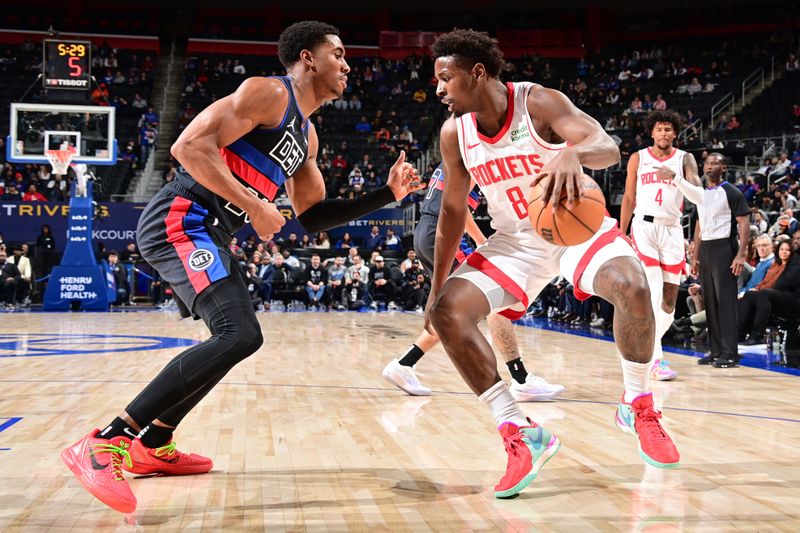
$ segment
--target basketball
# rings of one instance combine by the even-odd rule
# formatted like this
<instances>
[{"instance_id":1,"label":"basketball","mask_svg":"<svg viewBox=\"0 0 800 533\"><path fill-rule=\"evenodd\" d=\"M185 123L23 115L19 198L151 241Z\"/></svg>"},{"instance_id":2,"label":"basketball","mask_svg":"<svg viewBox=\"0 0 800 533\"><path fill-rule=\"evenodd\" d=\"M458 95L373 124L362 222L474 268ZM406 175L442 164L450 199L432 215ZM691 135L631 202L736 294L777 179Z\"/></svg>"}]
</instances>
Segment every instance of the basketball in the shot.
<instances>
[{"instance_id":1,"label":"basketball","mask_svg":"<svg viewBox=\"0 0 800 533\"><path fill-rule=\"evenodd\" d=\"M566 208L567 197L566 186L561 190L560 207L554 215L550 204L543 201L548 180L543 180L532 190L528 206L529 217L534 228L540 236L552 244L562 246L572 246L580 244L586 241L597 232L603 222L606 210L604 196L601 189L595 181L587 175L583 173L581 180L579 192L580 196L576 201L572 210Z\"/></svg>"}]
</instances>

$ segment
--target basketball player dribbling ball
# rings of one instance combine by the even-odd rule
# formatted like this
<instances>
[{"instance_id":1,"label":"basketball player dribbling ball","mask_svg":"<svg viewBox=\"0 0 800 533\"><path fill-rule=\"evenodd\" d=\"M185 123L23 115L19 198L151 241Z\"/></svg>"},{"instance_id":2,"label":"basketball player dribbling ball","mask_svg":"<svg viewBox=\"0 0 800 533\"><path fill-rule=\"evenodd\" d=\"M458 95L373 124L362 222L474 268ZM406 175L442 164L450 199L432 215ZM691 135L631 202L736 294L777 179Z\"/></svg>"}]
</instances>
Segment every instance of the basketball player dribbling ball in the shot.
<instances>
[{"instance_id":1,"label":"basketball player dribbling ball","mask_svg":"<svg viewBox=\"0 0 800 533\"><path fill-rule=\"evenodd\" d=\"M544 378L528 372L521 358L513 324L509 319L498 314L490 314L487 318L487 324L493 343L504 359L512 377L510 392L517 401L545 401L554 399L563 392L565 386L548 383ZM445 179L441 163L434 172L429 181L426 196L420 207L421 216L414 230L414 251L429 275L433 272L435 237ZM431 390L420 382L414 365L440 341L437 337L423 329L410 349L400 359L396 358L387 364L382 373L384 379L411 395L427 396L431 394ZM486 242L486 238L471 216L468 215L465 230L478 246ZM466 259L471 250L463 237L451 271ZM479 194L473 188L467 200L470 208L475 209L479 200Z\"/></svg>"},{"instance_id":2,"label":"basketball player dribbling ball","mask_svg":"<svg viewBox=\"0 0 800 533\"><path fill-rule=\"evenodd\" d=\"M647 462L658 467L677 467L680 455L659 421L661 414L655 410L650 385L649 364L653 353L654 323L647 280L638 258L611 218L606 218L598 232L583 244L566 248L549 244L535 232L528 217L526 199L531 186L548 179L548 199L556 210L563 189L567 189L566 208L572 208L584 166L600 170L619 161L619 149L596 121L576 108L562 93L527 82L505 84L498 79L505 64L497 42L485 33L458 29L439 36L432 46L438 95L453 114L442 127L440 144L447 178L437 229L433 281L426 317L426 328L434 327L457 370L495 418L508 456L507 471L495 488L496 497L512 497L528 485L561 446L558 437L525 417L498 374L493 351L476 324L493 311L510 318L519 317L542 288L559 273L573 283L577 297L596 294L616 306L614 332L621 359L625 391L614 416L617 427L638 438L640 456ZM473 178L485 195L496 232L448 277L449 268L465 226L467 211L465 200Z\"/></svg>"},{"instance_id":3,"label":"basketball player dribbling ball","mask_svg":"<svg viewBox=\"0 0 800 533\"><path fill-rule=\"evenodd\" d=\"M85 488L104 503L121 512L133 512L137 501L122 473L174 475L205 473L213 467L211 459L178 451L172 437L175 427L235 365L257 351L264 340L249 297L245 275L227 248L232 234L249 221L261 239L268 240L285 222L271 200L283 184L299 220L309 234L338 226L401 198L420 188L415 169L404 161L403 151L391 170L385 187L354 200L326 200L324 180L316 164L318 138L307 118L326 101L343 96L349 70L337 28L320 22L306 21L289 26L281 35L277 50L289 76L247 78L233 94L216 101L194 119L171 148L182 167L175 180L164 187L147 205L138 224L138 240L142 255L170 285L184 315L203 319L211 332L211 338L177 355L109 425L96 429L62 452L62 458Z\"/></svg>"},{"instance_id":4,"label":"basketball player dribbling ball","mask_svg":"<svg viewBox=\"0 0 800 533\"><path fill-rule=\"evenodd\" d=\"M645 128L654 141L652 146L632 154L627 165L627 179L621 210L621 231L626 234L630 222L632 242L645 270L649 284L656 325L653 361L651 372L652 378L662 381L674 380L678 375L663 358L661 339L673 322L681 274L685 267L684 231L681 222L684 195L683 190L687 190L687 196L691 201L693 193L681 183L686 181L700 187L697 163L692 154L673 147L682 121L679 114L666 110L655 110L645 119Z\"/></svg>"}]
</instances>

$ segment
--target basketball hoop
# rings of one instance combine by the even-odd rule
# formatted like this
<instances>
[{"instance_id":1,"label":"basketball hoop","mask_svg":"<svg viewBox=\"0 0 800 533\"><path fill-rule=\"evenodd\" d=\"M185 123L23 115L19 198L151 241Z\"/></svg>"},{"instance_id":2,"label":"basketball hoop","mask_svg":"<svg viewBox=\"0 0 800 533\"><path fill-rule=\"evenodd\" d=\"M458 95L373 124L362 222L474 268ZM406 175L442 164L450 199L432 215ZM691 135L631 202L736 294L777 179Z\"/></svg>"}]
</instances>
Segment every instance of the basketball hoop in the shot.
<instances>
[{"instance_id":1,"label":"basketball hoop","mask_svg":"<svg viewBox=\"0 0 800 533\"><path fill-rule=\"evenodd\" d=\"M53 174L60 175L65 175L67 172L73 158L78 155L75 148L71 146L66 146L65 148L54 150L46 150L45 154L53 170Z\"/></svg>"}]
</instances>

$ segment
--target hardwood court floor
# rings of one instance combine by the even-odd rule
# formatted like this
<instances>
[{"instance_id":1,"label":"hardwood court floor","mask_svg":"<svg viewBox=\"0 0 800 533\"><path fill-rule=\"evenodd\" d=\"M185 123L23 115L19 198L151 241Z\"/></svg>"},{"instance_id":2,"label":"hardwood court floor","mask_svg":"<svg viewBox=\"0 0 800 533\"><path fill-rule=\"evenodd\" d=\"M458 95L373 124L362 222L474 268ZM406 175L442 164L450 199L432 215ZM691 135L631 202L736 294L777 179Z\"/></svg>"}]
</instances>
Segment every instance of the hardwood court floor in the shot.
<instances>
[{"instance_id":1,"label":"hardwood court floor","mask_svg":"<svg viewBox=\"0 0 800 533\"><path fill-rule=\"evenodd\" d=\"M491 490L505 469L505 453L488 412L467 389L439 347L418 364L425 382L436 391L430 398L412 398L386 384L379 375L385 363L406 349L421 326L421 316L401 313L260 314L267 343L258 353L233 370L182 424L176 439L182 449L212 456L216 465L210 474L177 478L130 478L140 506L128 517L104 507L85 492L58 458L59 451L94 427L108 422L180 348L137 350L151 341L113 335L205 338L205 327L162 312L91 314L10 313L0 318L0 531L318 531L797 531L800 527L800 421L797 377L748 368L721 370L696 366L694 357L671 356L680 376L677 382L654 384L658 401L665 403L664 420L683 455L681 469L661 470L643 465L634 440L613 425L614 409L621 393L621 374L614 345L606 341L517 327L527 366L567 388L563 401L524 405L524 411L558 434L564 445L534 483L515 500L495 500Z\"/></svg>"}]
</instances>

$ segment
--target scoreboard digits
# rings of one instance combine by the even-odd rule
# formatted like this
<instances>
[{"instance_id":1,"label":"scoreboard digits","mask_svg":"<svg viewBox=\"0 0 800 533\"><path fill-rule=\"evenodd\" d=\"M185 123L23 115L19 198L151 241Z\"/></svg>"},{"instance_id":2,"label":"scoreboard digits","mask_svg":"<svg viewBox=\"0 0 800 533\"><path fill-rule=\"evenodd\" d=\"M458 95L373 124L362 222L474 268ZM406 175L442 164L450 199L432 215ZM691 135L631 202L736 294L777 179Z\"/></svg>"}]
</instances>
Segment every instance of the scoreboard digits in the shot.
<instances>
[{"instance_id":1,"label":"scoreboard digits","mask_svg":"<svg viewBox=\"0 0 800 533\"><path fill-rule=\"evenodd\" d=\"M91 70L91 42L85 41L61 40L44 40L43 82L46 89L71 89L86 90L90 88Z\"/></svg>"}]
</instances>

